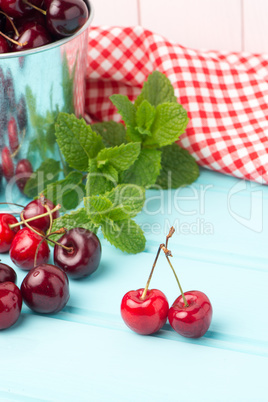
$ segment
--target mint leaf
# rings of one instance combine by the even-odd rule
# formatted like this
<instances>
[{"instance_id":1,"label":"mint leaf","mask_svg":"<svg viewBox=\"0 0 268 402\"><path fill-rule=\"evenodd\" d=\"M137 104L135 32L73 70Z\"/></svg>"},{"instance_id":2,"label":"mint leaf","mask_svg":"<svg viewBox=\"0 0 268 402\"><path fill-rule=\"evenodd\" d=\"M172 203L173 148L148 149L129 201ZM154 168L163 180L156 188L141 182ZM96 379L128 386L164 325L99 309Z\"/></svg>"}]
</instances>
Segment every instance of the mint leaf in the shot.
<instances>
[{"instance_id":1,"label":"mint leaf","mask_svg":"<svg viewBox=\"0 0 268 402\"><path fill-rule=\"evenodd\" d=\"M187 113L185 109L180 105L176 103L164 103L157 106L156 110L156 114L154 122L151 128L152 136L146 138L144 142L144 146L159 146L161 147L172 143L177 140L180 135L185 131L188 121Z\"/></svg>"},{"instance_id":2,"label":"mint leaf","mask_svg":"<svg viewBox=\"0 0 268 402\"><path fill-rule=\"evenodd\" d=\"M112 203L106 196L102 195L86 197L85 196L84 203L87 215L91 221L95 224L99 224L104 220L106 215L111 211L112 207Z\"/></svg>"},{"instance_id":3,"label":"mint leaf","mask_svg":"<svg viewBox=\"0 0 268 402\"><path fill-rule=\"evenodd\" d=\"M118 146L122 144L122 143L126 143L126 130L123 124L112 121L107 121L109 122L104 122L92 124L91 127L93 130L101 136L105 147L109 147Z\"/></svg>"},{"instance_id":4,"label":"mint leaf","mask_svg":"<svg viewBox=\"0 0 268 402\"><path fill-rule=\"evenodd\" d=\"M62 228L66 228L68 230L77 227L83 228L91 231L96 234L98 229L98 225L95 225L87 216L85 208L80 208L80 209L70 212L70 214L65 214L62 216L53 221L52 231L54 232L55 231ZM57 241L62 235L60 234L61 235L56 235L49 237L53 240Z\"/></svg>"},{"instance_id":5,"label":"mint leaf","mask_svg":"<svg viewBox=\"0 0 268 402\"><path fill-rule=\"evenodd\" d=\"M137 159L140 152L140 147L141 147L140 143L130 143L126 144L121 144L120 146L116 146L112 148L106 148L101 150L98 154L96 159L97 161L97 166L99 167L106 164L108 161L114 168L119 171L123 171L129 168L135 161Z\"/></svg>"},{"instance_id":6,"label":"mint leaf","mask_svg":"<svg viewBox=\"0 0 268 402\"><path fill-rule=\"evenodd\" d=\"M47 158L39 167L30 177L27 181L24 190L25 195L31 198L35 197L44 190L46 186L52 183L58 179L61 170L60 166L60 162L53 159Z\"/></svg>"},{"instance_id":7,"label":"mint leaf","mask_svg":"<svg viewBox=\"0 0 268 402\"><path fill-rule=\"evenodd\" d=\"M123 173L122 182L127 183L131 183L135 184L139 186L148 187L154 184L160 172L161 166L161 152L155 149L147 149L145 148L141 150L138 158L134 164L127 170Z\"/></svg>"},{"instance_id":8,"label":"mint leaf","mask_svg":"<svg viewBox=\"0 0 268 402\"><path fill-rule=\"evenodd\" d=\"M116 186L113 190L106 194L106 196L112 203L114 212L115 208L117 212L120 210L126 213L128 218L134 217L142 210L145 200L145 188L132 184L123 184ZM114 213L109 215L110 219L115 220L121 220L123 217L116 218Z\"/></svg>"},{"instance_id":9,"label":"mint leaf","mask_svg":"<svg viewBox=\"0 0 268 402\"><path fill-rule=\"evenodd\" d=\"M130 220L123 220L118 222L114 222L109 220L103 222L101 229L105 238L113 245L118 248L129 253L135 254L140 252L144 250L146 241L142 229L133 220L129 219Z\"/></svg>"},{"instance_id":10,"label":"mint leaf","mask_svg":"<svg viewBox=\"0 0 268 402\"><path fill-rule=\"evenodd\" d=\"M150 129L155 117L156 112L154 107L146 100L145 100L138 106L136 115L137 129L141 134L144 134L151 135Z\"/></svg>"},{"instance_id":11,"label":"mint leaf","mask_svg":"<svg viewBox=\"0 0 268 402\"><path fill-rule=\"evenodd\" d=\"M111 190L117 183L116 177L119 176L117 172L113 167L108 164L99 169L97 166L97 162L96 159L89 159L88 173L86 183L86 193L87 197L94 195L100 194L104 194L106 192Z\"/></svg>"},{"instance_id":12,"label":"mint leaf","mask_svg":"<svg viewBox=\"0 0 268 402\"><path fill-rule=\"evenodd\" d=\"M68 210L76 208L83 199L85 195L85 187L82 182L83 178L82 173L76 171L72 171L62 180L53 183L48 185L44 191L42 191L43 195L52 201L55 205L60 204L62 208L61 211Z\"/></svg>"},{"instance_id":13,"label":"mint leaf","mask_svg":"<svg viewBox=\"0 0 268 402\"><path fill-rule=\"evenodd\" d=\"M170 81L166 76L166 75L158 71L154 71L153 73L149 75L147 81L143 85L141 93L137 98L135 102L135 106L138 107L146 99L151 105L156 106L160 104L168 102L172 102L176 103L177 100L174 94L174 89Z\"/></svg>"},{"instance_id":14,"label":"mint leaf","mask_svg":"<svg viewBox=\"0 0 268 402\"><path fill-rule=\"evenodd\" d=\"M137 131L136 126L136 109L134 105L129 99L128 97L124 95L117 94L115 95L110 96L110 99L114 105L115 105L122 117L126 125L127 129L127 138L133 142L137 142L141 141L141 136L139 132Z\"/></svg>"},{"instance_id":15,"label":"mint leaf","mask_svg":"<svg viewBox=\"0 0 268 402\"><path fill-rule=\"evenodd\" d=\"M70 167L83 171L87 171L88 167L88 158L95 158L98 153L104 146L101 137L93 131L89 125L87 125L84 119L77 119L75 115L71 115L64 113L59 113L56 124L55 125L57 141L61 151Z\"/></svg>"},{"instance_id":16,"label":"mint leaf","mask_svg":"<svg viewBox=\"0 0 268 402\"><path fill-rule=\"evenodd\" d=\"M165 189L172 188L177 188L184 185L189 185L197 179L199 175L199 168L194 158L190 155L188 151L182 148L175 143L161 149L162 151L162 157L161 161L162 167L159 177L157 179L157 184L161 186L161 188Z\"/></svg>"}]
</instances>

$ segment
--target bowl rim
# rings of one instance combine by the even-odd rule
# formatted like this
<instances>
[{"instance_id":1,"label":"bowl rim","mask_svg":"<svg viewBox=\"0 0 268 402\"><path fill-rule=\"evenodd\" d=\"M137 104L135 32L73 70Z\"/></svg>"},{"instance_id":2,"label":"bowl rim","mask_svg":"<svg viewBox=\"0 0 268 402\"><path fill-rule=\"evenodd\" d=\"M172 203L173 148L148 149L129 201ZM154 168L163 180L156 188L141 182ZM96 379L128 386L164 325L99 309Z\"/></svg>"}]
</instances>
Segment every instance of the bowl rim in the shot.
<instances>
[{"instance_id":1,"label":"bowl rim","mask_svg":"<svg viewBox=\"0 0 268 402\"><path fill-rule=\"evenodd\" d=\"M57 40L54 42L50 43L46 45L35 48L22 51L6 53L1 53L0 56L0 60L4 59L17 58L23 57L29 55L47 51L61 46L65 44L70 42L77 37L82 33L88 29L91 24L94 17L94 8L92 5L91 0L84 0L87 5L90 12L89 17L86 23L74 34L65 38Z\"/></svg>"}]
</instances>

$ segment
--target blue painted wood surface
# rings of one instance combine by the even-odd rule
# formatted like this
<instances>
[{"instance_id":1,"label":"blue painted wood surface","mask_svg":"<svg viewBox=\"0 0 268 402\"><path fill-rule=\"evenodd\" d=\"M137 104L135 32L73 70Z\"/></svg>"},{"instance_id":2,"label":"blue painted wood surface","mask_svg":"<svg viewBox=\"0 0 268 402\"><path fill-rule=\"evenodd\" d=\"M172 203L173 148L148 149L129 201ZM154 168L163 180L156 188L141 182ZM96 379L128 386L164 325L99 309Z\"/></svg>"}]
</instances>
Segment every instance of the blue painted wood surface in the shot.
<instances>
[{"instance_id":1,"label":"blue painted wood surface","mask_svg":"<svg viewBox=\"0 0 268 402\"><path fill-rule=\"evenodd\" d=\"M55 315L41 315L32 313L27 307L23 306L21 317L13 327L0 333L0 401L7 401L160 401L207 401L239 401L260 402L268 400L268 276L268 188L202 169L200 177L194 185L184 189L161 192L157 190L148 191L144 210L136 219L145 231L147 240L145 252L137 255L128 255L114 248L100 236L103 247L102 262L97 272L87 279L79 281L70 280L70 301L63 311ZM210 329L202 339L190 340L177 335L167 323L159 333L152 336L141 336L134 333L125 326L120 315L120 303L123 295L129 290L144 287L159 244L165 240L169 225L175 225L176 232L168 244L173 254L173 263L184 290L198 289L206 293L213 304L213 317ZM164 291L171 305L178 294L177 285L164 257L160 256L151 285ZM17 268L19 286L25 273ZM10 262L8 255L1 255L2 262Z\"/></svg>"}]
</instances>

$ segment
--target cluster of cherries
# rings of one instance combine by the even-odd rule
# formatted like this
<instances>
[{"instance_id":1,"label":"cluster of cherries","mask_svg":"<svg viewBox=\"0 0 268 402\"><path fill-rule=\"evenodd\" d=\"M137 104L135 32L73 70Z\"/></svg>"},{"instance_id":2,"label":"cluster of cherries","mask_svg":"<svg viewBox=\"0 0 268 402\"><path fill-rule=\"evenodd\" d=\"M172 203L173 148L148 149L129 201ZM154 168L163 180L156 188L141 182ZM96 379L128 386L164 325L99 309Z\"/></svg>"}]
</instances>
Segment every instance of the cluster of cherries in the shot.
<instances>
[{"instance_id":1,"label":"cluster of cherries","mask_svg":"<svg viewBox=\"0 0 268 402\"><path fill-rule=\"evenodd\" d=\"M55 41L72 35L82 27L88 19L90 11L84 0L0 0L0 53L7 53L30 49L46 45Z\"/></svg>"},{"instance_id":2,"label":"cluster of cherries","mask_svg":"<svg viewBox=\"0 0 268 402\"><path fill-rule=\"evenodd\" d=\"M97 236L90 231L82 228L73 228L69 230L63 228L53 232L51 231L53 220L59 216L60 205L54 206L51 201L41 196L39 199L32 201L22 210L20 223L11 213L0 213L0 252L5 253L9 252L10 258L15 265L25 271L29 271L24 278L19 289L16 284L17 275L13 268L0 262L0 329L8 328L19 319L23 301L32 310L39 313L56 313L64 308L69 299L69 277L77 279L86 277L93 273L98 268L101 257L101 245ZM54 264L49 264L50 249L47 242L54 243ZM56 234L63 234L58 241L51 239Z\"/></svg>"},{"instance_id":3,"label":"cluster of cherries","mask_svg":"<svg viewBox=\"0 0 268 402\"><path fill-rule=\"evenodd\" d=\"M185 337L192 338L198 338L203 336L207 331L210 325L212 317L212 307L210 301L206 295L202 292L194 290L194 291L183 292L178 278L169 258L173 254L167 249L168 241L175 231L172 226L166 239L166 244L160 245L145 288L130 291L125 294L121 303L121 315L126 325L135 332L139 334L146 335L152 334L160 330L168 320L171 326L176 332ZM158 257L162 249L165 254L166 258L176 278L181 294L174 302L170 309L166 296L159 289L148 289Z\"/></svg>"},{"instance_id":4,"label":"cluster of cherries","mask_svg":"<svg viewBox=\"0 0 268 402\"><path fill-rule=\"evenodd\" d=\"M13 77L10 69L8 68L5 74L0 66L0 108L2 111L0 121L0 139L1 159L2 163L0 167L0 183L3 175L8 183L16 175L16 183L20 191L23 192L26 182L33 172L33 168L29 160L25 158L20 158L20 149L24 135L25 136L27 125L27 110L25 98L22 94L17 103L16 100ZM7 136L7 141L4 140Z\"/></svg>"}]
</instances>

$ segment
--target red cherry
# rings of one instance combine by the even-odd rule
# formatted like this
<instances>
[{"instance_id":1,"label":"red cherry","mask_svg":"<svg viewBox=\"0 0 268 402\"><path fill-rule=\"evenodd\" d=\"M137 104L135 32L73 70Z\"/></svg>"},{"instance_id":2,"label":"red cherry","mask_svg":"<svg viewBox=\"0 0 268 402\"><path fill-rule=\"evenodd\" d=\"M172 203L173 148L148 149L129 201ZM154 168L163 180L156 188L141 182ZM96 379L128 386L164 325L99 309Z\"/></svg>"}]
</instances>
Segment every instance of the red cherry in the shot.
<instances>
[{"instance_id":1,"label":"red cherry","mask_svg":"<svg viewBox=\"0 0 268 402\"><path fill-rule=\"evenodd\" d=\"M21 313L22 301L21 293L18 287L12 282L5 282L0 284L0 329L4 329L8 328L14 324L18 319Z\"/></svg>"},{"instance_id":2,"label":"red cherry","mask_svg":"<svg viewBox=\"0 0 268 402\"><path fill-rule=\"evenodd\" d=\"M56 207L53 204L50 200L46 199L41 199L41 198L32 201L26 205L22 212L25 220L33 217L47 212L47 210L44 205L45 202L51 210ZM48 230L50 223L50 218L48 214L47 216L35 219L35 220L29 222L28 224L32 227L38 228L44 232ZM55 211L52 215L53 219L55 219L60 216L59 215L59 211Z\"/></svg>"},{"instance_id":3,"label":"red cherry","mask_svg":"<svg viewBox=\"0 0 268 402\"><path fill-rule=\"evenodd\" d=\"M24 270L29 270L33 268L34 264L35 256L37 248L43 237L37 234L27 227L25 227L19 231L14 238L11 244L10 251L10 257L13 263L17 266ZM50 250L46 241L44 240L40 246L38 251L36 263L37 264L45 263L49 260Z\"/></svg>"},{"instance_id":4,"label":"red cherry","mask_svg":"<svg viewBox=\"0 0 268 402\"><path fill-rule=\"evenodd\" d=\"M67 275L59 268L50 264L41 264L30 271L24 279L21 285L21 293L24 301L27 305L30 308L34 311L40 313L55 313L63 309L69 300L69 284Z\"/></svg>"},{"instance_id":5,"label":"red cherry","mask_svg":"<svg viewBox=\"0 0 268 402\"><path fill-rule=\"evenodd\" d=\"M8 42L4 37L0 36L0 53L8 53L10 49L9 46Z\"/></svg>"},{"instance_id":6,"label":"red cherry","mask_svg":"<svg viewBox=\"0 0 268 402\"><path fill-rule=\"evenodd\" d=\"M6 180L9 181L14 175L14 166L10 151L8 148L8 147L5 146L2 151L2 168L3 174Z\"/></svg>"},{"instance_id":7,"label":"red cherry","mask_svg":"<svg viewBox=\"0 0 268 402\"><path fill-rule=\"evenodd\" d=\"M184 293L187 302L189 306L185 306L182 295L177 298L170 309L168 315L169 322L172 327L176 332L185 337L192 338L198 338L204 335L207 331L210 325L212 317L212 307L210 301L206 295L202 292L198 291L189 291Z\"/></svg>"},{"instance_id":8,"label":"red cherry","mask_svg":"<svg viewBox=\"0 0 268 402\"><path fill-rule=\"evenodd\" d=\"M14 44L12 48L13 51L21 51L36 48L47 44L52 42L51 36L45 27L35 22L27 22L23 27L20 32L19 37L14 38L17 42L24 43L23 47L17 44Z\"/></svg>"},{"instance_id":9,"label":"red cherry","mask_svg":"<svg viewBox=\"0 0 268 402\"><path fill-rule=\"evenodd\" d=\"M16 151L18 149L19 145L18 133L16 120L15 119L14 117L11 117L8 123L7 129L8 127L8 133L9 145L12 152L12 153Z\"/></svg>"},{"instance_id":10,"label":"red cherry","mask_svg":"<svg viewBox=\"0 0 268 402\"><path fill-rule=\"evenodd\" d=\"M166 296L159 290L155 289L148 290L144 299L141 299L144 289L140 289L127 292L124 296L121 303L121 314L124 321L128 327L138 334L147 335L152 334L160 330L167 321L169 306Z\"/></svg>"},{"instance_id":11,"label":"red cherry","mask_svg":"<svg viewBox=\"0 0 268 402\"><path fill-rule=\"evenodd\" d=\"M65 271L71 278L80 278L85 277L95 272L99 265L101 257L101 245L97 236L90 231L82 228L72 228L58 240L58 243L72 249L68 251L59 245L55 245L54 250L54 263Z\"/></svg>"},{"instance_id":12,"label":"red cherry","mask_svg":"<svg viewBox=\"0 0 268 402\"><path fill-rule=\"evenodd\" d=\"M0 253L4 253L8 251L9 251L12 242L16 234L20 229L20 227L18 226L11 229L9 225L15 224L19 222L18 221L13 215L5 213L0 213Z\"/></svg>"},{"instance_id":13,"label":"red cherry","mask_svg":"<svg viewBox=\"0 0 268 402\"><path fill-rule=\"evenodd\" d=\"M16 183L20 191L23 193L26 183L33 172L33 169L31 164L29 160L27 159L21 159L17 164L15 172L16 179Z\"/></svg>"},{"instance_id":14,"label":"red cherry","mask_svg":"<svg viewBox=\"0 0 268 402\"><path fill-rule=\"evenodd\" d=\"M7 282L11 282L16 283L17 277L16 273L13 268L12 269L9 265L2 263L0 263L0 283Z\"/></svg>"},{"instance_id":15,"label":"red cherry","mask_svg":"<svg viewBox=\"0 0 268 402\"><path fill-rule=\"evenodd\" d=\"M48 6L46 16L47 26L52 35L58 38L68 37L73 34L86 23L89 13L86 3L82 0L53 0L48 2Z\"/></svg>"},{"instance_id":16,"label":"red cherry","mask_svg":"<svg viewBox=\"0 0 268 402\"><path fill-rule=\"evenodd\" d=\"M32 8L28 5L22 0L1 0L0 2L0 6L1 10L5 12L9 17L15 18L20 17L24 17Z\"/></svg>"}]
</instances>

